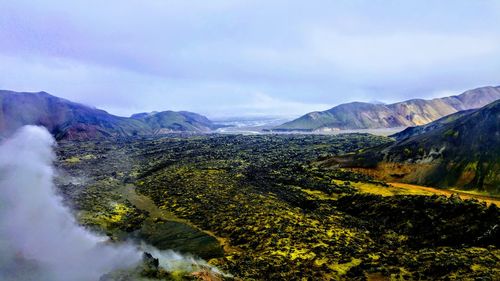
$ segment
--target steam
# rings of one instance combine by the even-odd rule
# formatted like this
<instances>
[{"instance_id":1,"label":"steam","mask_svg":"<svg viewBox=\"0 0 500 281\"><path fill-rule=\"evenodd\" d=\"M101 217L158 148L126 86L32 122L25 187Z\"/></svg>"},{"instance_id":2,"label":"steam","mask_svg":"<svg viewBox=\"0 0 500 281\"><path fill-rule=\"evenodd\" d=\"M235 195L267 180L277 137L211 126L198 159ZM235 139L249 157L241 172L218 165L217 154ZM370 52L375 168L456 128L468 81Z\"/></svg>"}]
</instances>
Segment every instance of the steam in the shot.
<instances>
[{"instance_id":1,"label":"steam","mask_svg":"<svg viewBox=\"0 0 500 281\"><path fill-rule=\"evenodd\" d=\"M159 260L159 266L167 270L178 270L186 272L205 270L228 277L204 261L172 251L161 251L147 244L136 245L124 243L118 245L107 242L107 238L93 234L78 225L71 214L63 205L59 197L55 195L53 182L54 172L52 164L55 159L53 148L55 141L45 128L34 126L24 126L10 138L0 144L0 281L97 281L102 275L116 270L133 268L141 262L143 251L147 251Z\"/></svg>"},{"instance_id":2,"label":"steam","mask_svg":"<svg viewBox=\"0 0 500 281\"><path fill-rule=\"evenodd\" d=\"M71 215L65 208L54 192L52 163L55 157L51 147L56 143L51 135L42 127L25 126L0 145L0 280L53 280L57 281L70 280L81 281L98 280L101 275L114 270L133 266L141 260L141 254L133 245L124 245L116 246L105 242L104 238L95 235L78 226Z\"/></svg>"}]
</instances>

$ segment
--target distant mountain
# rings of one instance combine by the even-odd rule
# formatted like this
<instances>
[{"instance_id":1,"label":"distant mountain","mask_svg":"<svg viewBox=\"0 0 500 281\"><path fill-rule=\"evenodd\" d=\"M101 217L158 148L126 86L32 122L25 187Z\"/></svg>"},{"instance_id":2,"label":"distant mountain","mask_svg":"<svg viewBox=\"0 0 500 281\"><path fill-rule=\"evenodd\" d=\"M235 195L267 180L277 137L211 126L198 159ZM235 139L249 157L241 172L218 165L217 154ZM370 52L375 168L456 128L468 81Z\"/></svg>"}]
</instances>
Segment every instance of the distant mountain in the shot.
<instances>
[{"instance_id":1,"label":"distant mountain","mask_svg":"<svg viewBox=\"0 0 500 281\"><path fill-rule=\"evenodd\" d=\"M283 124L274 128L273 131L322 131L352 129L371 129L401 127L423 125L438 119L442 117L456 112L470 109L479 108L500 98L500 86L496 87L484 87L467 91L460 95L429 100L417 99L391 104L369 103L357 102L342 104L326 111L309 113L299 118Z\"/></svg>"},{"instance_id":2,"label":"distant mountain","mask_svg":"<svg viewBox=\"0 0 500 281\"><path fill-rule=\"evenodd\" d=\"M4 135L10 133L20 127L28 124L45 126L57 139L84 139L141 134L147 134L150 129L142 122L112 115L105 111L93 108L53 96L45 92L33 93L23 93L8 91L0 91L0 133Z\"/></svg>"},{"instance_id":3,"label":"distant mountain","mask_svg":"<svg viewBox=\"0 0 500 281\"><path fill-rule=\"evenodd\" d=\"M152 129L154 134L172 132L177 132L181 131L184 132L189 131L208 132L225 126L223 125L217 125L204 116L195 113L184 111L175 112L173 111L164 111L162 112L141 113L130 116L133 119L143 121Z\"/></svg>"},{"instance_id":4,"label":"distant mountain","mask_svg":"<svg viewBox=\"0 0 500 281\"><path fill-rule=\"evenodd\" d=\"M147 135L181 131L186 132L204 132L217 127L206 118L198 114L186 112L174 112L170 111L148 114L137 114L130 118L117 116L110 114L105 111L53 96L45 92L31 93L0 90L0 135L7 135L23 125L40 125L45 127L58 139L76 140L131 136L138 135Z\"/></svg>"},{"instance_id":5,"label":"distant mountain","mask_svg":"<svg viewBox=\"0 0 500 281\"><path fill-rule=\"evenodd\" d=\"M393 143L353 154L327 159L323 164L327 166L336 166L353 169L387 181L396 181L441 187L453 187L465 189L476 189L496 194L500 193L500 99L479 109L461 112L436 121L427 125L409 129L396 135L397 141Z\"/></svg>"}]
</instances>

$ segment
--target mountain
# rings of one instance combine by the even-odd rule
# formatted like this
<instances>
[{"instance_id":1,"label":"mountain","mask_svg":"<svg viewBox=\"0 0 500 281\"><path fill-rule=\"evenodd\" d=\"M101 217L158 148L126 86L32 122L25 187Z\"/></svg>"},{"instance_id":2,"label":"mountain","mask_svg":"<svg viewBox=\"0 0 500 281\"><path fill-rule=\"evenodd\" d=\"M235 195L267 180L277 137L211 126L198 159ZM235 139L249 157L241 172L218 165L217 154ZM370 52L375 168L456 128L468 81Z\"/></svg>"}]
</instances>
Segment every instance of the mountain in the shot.
<instances>
[{"instance_id":1,"label":"mountain","mask_svg":"<svg viewBox=\"0 0 500 281\"><path fill-rule=\"evenodd\" d=\"M7 135L23 125L40 125L45 127L58 139L75 140L94 139L114 137L122 137L138 135L149 135L180 131L187 132L204 132L218 127L205 117L194 113L169 111L147 114L137 114L129 118L112 115L105 111L53 96L45 92L29 93L0 90L0 135Z\"/></svg>"},{"instance_id":2,"label":"mountain","mask_svg":"<svg viewBox=\"0 0 500 281\"><path fill-rule=\"evenodd\" d=\"M273 131L319 131L353 129L371 129L384 128L403 127L423 125L436 120L442 117L460 111L478 108L494 101L500 99L500 86L495 87L483 87L467 91L458 96L454 96L429 100L415 99L392 104L369 103L357 102L342 104L326 111L309 113L299 118L283 124L274 128Z\"/></svg>"},{"instance_id":3,"label":"mountain","mask_svg":"<svg viewBox=\"0 0 500 281\"><path fill-rule=\"evenodd\" d=\"M410 129L396 135L398 140L393 143L353 154L328 159L321 165L350 168L386 181L395 181L447 188L449 187L485 191L495 194L500 193L500 99L479 109L461 112L420 127Z\"/></svg>"},{"instance_id":4,"label":"mountain","mask_svg":"<svg viewBox=\"0 0 500 281\"><path fill-rule=\"evenodd\" d=\"M2 135L9 134L21 126L30 124L44 126L58 139L84 139L141 134L147 134L150 129L142 122L112 115L105 111L93 108L64 99L53 96L45 92L31 93L23 93L8 91L0 91L0 132Z\"/></svg>"},{"instance_id":5,"label":"mountain","mask_svg":"<svg viewBox=\"0 0 500 281\"><path fill-rule=\"evenodd\" d=\"M471 109L469 110L465 110L461 111L448 115L430 123L423 125L419 126L409 127L400 132L389 136L398 140L406 139L407 138L425 133L426 132L434 130L442 127L449 123L450 123L461 117L469 114L476 109Z\"/></svg>"},{"instance_id":6,"label":"mountain","mask_svg":"<svg viewBox=\"0 0 500 281\"><path fill-rule=\"evenodd\" d=\"M208 132L225 126L221 125L217 125L204 116L195 113L184 111L175 112L173 111L165 111L161 112L139 113L131 116L132 119L143 121L152 129L154 134L178 131L189 131Z\"/></svg>"}]
</instances>

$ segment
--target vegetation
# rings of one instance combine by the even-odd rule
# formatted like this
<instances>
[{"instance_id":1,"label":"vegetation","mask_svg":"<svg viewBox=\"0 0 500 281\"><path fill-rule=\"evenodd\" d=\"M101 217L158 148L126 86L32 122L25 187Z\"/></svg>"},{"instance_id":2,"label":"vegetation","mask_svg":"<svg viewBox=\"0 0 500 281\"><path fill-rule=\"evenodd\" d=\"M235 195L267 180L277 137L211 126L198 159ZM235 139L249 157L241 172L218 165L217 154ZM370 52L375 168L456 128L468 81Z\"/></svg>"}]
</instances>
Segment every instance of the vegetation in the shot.
<instances>
[{"instance_id":1,"label":"vegetation","mask_svg":"<svg viewBox=\"0 0 500 281\"><path fill-rule=\"evenodd\" d=\"M116 116L98 109L53 96L45 92L29 93L0 90L0 136L8 135L23 125L37 125L46 127L58 140L72 140L109 139L129 136L162 134L166 132L204 132L222 127L213 123L204 116L194 113L183 111L179 112L169 111L136 114L129 118Z\"/></svg>"},{"instance_id":2,"label":"vegetation","mask_svg":"<svg viewBox=\"0 0 500 281\"><path fill-rule=\"evenodd\" d=\"M333 136L303 135L273 135L251 136L234 135L172 136L161 138L122 139L115 142L62 142L58 149L59 165L67 174L60 176L58 187L68 203L74 206L82 224L103 231L115 239L140 239L164 249L171 248L201 256L223 271L243 280L424 280L476 278L491 280L499 274L500 257L498 236L499 210L495 205L488 206L478 201L440 196L402 195L389 186L366 175L339 169L325 169L318 166L316 160L388 143L391 139L364 134L350 134ZM173 279L172 274L154 268L154 260L153 267L143 271L142 276L166 280ZM199 278L192 275L181 275L177 278ZM385 192L386 197L366 193ZM65 161L76 158L80 161Z\"/></svg>"},{"instance_id":3,"label":"vegetation","mask_svg":"<svg viewBox=\"0 0 500 281\"><path fill-rule=\"evenodd\" d=\"M382 180L401 182L433 186L443 188L457 188L463 190L485 192L495 195L500 194L500 124L500 99L479 109L467 111L463 113L452 115L423 126L408 129L393 136L399 139L394 143L365 150L360 153L337 157L323 161L326 166L340 166L353 168L372 175Z\"/></svg>"}]
</instances>

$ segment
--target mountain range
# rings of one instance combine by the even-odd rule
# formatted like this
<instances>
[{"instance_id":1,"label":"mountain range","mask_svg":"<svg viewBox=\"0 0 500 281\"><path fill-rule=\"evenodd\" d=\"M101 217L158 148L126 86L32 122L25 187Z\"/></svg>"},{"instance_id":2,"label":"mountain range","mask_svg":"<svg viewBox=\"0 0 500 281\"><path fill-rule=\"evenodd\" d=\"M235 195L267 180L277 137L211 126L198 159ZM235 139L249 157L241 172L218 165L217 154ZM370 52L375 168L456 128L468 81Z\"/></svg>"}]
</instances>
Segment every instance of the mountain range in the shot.
<instances>
[{"instance_id":1,"label":"mountain range","mask_svg":"<svg viewBox=\"0 0 500 281\"><path fill-rule=\"evenodd\" d=\"M425 125L407 129L394 135L395 142L355 153L328 159L322 165L347 168L370 175L381 180L392 182L401 182L424 185L447 188L474 189L494 194L500 194L500 99L479 109L463 111L446 117Z\"/></svg>"},{"instance_id":2,"label":"mountain range","mask_svg":"<svg viewBox=\"0 0 500 281\"><path fill-rule=\"evenodd\" d=\"M204 116L195 113L184 111L165 111L133 114L129 117L122 117L113 115L103 110L77 103L42 92L32 93L0 90L0 137L7 135L23 125L39 125L44 126L59 140L80 140L116 137L157 135L178 132L209 132L226 126L216 124ZM483 87L467 91L460 95L430 100L415 99L387 105L379 103L363 103L357 102L340 105L326 111L309 113L297 119L273 128L269 131L315 131L323 131L347 129L371 129L423 125L415 128L411 127L394 136L398 139L422 132L426 132L449 122L467 113L469 110L483 106L500 98L500 86L496 87Z\"/></svg>"},{"instance_id":3,"label":"mountain range","mask_svg":"<svg viewBox=\"0 0 500 281\"><path fill-rule=\"evenodd\" d=\"M45 92L29 93L0 90L0 135L6 136L23 125L38 125L46 127L58 140L80 140L141 135L150 135L177 132L207 132L220 127L202 115L184 111L179 112L169 111L135 114L130 117L121 117L110 114L105 111L53 96Z\"/></svg>"},{"instance_id":4,"label":"mountain range","mask_svg":"<svg viewBox=\"0 0 500 281\"><path fill-rule=\"evenodd\" d=\"M316 132L336 130L355 129L372 129L417 126L426 124L453 113L460 111L482 107L496 100L500 99L500 86L494 87L488 86L467 91L459 95L429 100L419 99L414 99L391 104L370 103L356 102L342 104L325 111L309 113L299 118L283 124L272 129L274 131L297 131Z\"/></svg>"}]
</instances>

